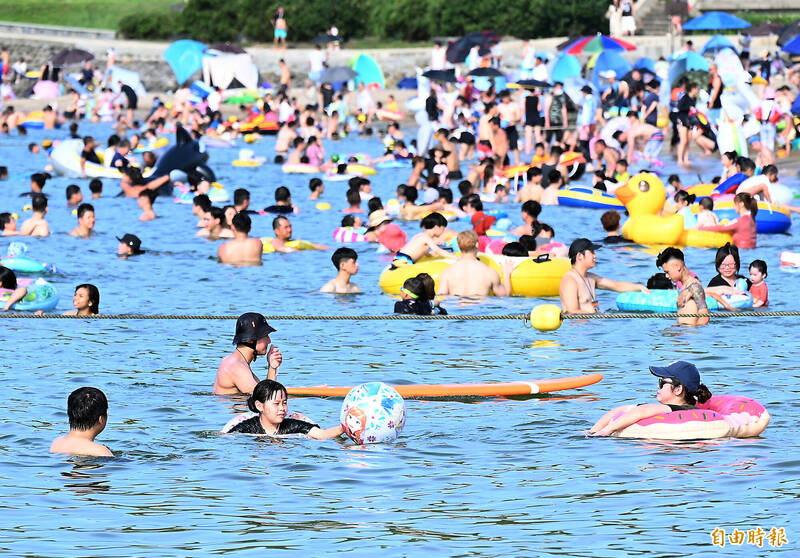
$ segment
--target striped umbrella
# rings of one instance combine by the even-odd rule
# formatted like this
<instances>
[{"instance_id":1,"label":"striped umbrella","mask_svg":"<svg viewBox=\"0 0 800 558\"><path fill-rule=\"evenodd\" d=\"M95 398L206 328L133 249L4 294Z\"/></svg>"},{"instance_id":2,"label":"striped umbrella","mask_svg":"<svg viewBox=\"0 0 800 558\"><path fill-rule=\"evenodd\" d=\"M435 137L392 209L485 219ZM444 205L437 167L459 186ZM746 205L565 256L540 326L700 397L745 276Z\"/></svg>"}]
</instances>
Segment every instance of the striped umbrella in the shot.
<instances>
[{"instance_id":1,"label":"striped umbrella","mask_svg":"<svg viewBox=\"0 0 800 558\"><path fill-rule=\"evenodd\" d=\"M583 54L593 54L609 50L612 51L631 51L636 49L635 45L619 39L600 34L584 37L577 40L567 46L565 52L572 55Z\"/></svg>"}]
</instances>

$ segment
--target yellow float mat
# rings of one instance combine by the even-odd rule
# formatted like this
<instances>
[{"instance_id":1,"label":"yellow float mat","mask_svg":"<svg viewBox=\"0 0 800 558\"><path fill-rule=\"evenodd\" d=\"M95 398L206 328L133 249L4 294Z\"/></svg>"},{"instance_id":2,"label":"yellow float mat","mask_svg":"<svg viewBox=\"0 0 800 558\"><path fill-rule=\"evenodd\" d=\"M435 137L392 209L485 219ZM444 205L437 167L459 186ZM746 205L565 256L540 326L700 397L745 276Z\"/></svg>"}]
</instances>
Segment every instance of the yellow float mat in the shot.
<instances>
[{"instance_id":1,"label":"yellow float mat","mask_svg":"<svg viewBox=\"0 0 800 558\"><path fill-rule=\"evenodd\" d=\"M540 263L531 258L511 258L520 262L511 274L511 294L519 296L536 297L557 296L561 279L571 266L567 258L556 258ZM427 256L413 264L400 266L394 269L389 266L380 274L379 285L384 292L393 295L398 295L403 284L407 279L415 276L420 273L428 273L434 280L438 290L438 278L441 272L455 261L444 258L435 258ZM479 260L497 271L503 277L498 261L494 258L503 258L507 256L492 256L480 253Z\"/></svg>"},{"instance_id":2,"label":"yellow float mat","mask_svg":"<svg viewBox=\"0 0 800 558\"><path fill-rule=\"evenodd\" d=\"M290 240L285 243L287 247L299 250L305 250L314 249L314 244L308 241L296 239L294 240ZM277 252L272 244L273 237L262 237L263 253L272 253Z\"/></svg>"}]
</instances>

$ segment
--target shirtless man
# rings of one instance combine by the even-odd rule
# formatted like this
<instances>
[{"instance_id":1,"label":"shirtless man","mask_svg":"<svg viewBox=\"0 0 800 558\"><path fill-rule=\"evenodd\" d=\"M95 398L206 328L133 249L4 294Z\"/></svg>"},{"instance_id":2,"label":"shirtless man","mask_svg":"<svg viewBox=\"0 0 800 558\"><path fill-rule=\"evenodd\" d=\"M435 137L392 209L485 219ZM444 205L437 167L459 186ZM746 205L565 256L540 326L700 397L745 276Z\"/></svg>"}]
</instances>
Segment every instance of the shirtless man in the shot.
<instances>
[{"instance_id":1,"label":"shirtless man","mask_svg":"<svg viewBox=\"0 0 800 558\"><path fill-rule=\"evenodd\" d=\"M291 120L283 125L280 129L276 137L275 150L277 154L285 157L288 156L289 149L294 139L298 137L295 128L297 124L296 120Z\"/></svg>"},{"instance_id":2,"label":"shirtless man","mask_svg":"<svg viewBox=\"0 0 800 558\"><path fill-rule=\"evenodd\" d=\"M478 123L478 144L477 148L481 158L491 155L491 144L493 135L491 126L490 125L490 120L498 114L498 110L496 104L492 102L487 102L484 107L484 112L480 117Z\"/></svg>"},{"instance_id":3,"label":"shirtless man","mask_svg":"<svg viewBox=\"0 0 800 558\"><path fill-rule=\"evenodd\" d=\"M283 58L279 59L280 77L279 84L280 82L279 94L284 94L288 95L291 85L291 74L288 66Z\"/></svg>"},{"instance_id":4,"label":"shirtless man","mask_svg":"<svg viewBox=\"0 0 800 558\"><path fill-rule=\"evenodd\" d=\"M684 256L681 250L673 247L668 247L658 255L656 263L658 267L661 267L669 279L674 283L681 282L682 286L679 293L677 302L678 314L709 314L705 294L702 285L695 275L691 273L685 265ZM709 317L678 317L678 325L707 325Z\"/></svg>"},{"instance_id":5,"label":"shirtless man","mask_svg":"<svg viewBox=\"0 0 800 558\"><path fill-rule=\"evenodd\" d=\"M441 272L439 279L438 294L472 297L484 297L493 293L496 296L508 296L510 292L510 260L504 260L505 264L503 269L505 281L501 282L500 275L493 269L478 260L478 236L472 229L458 233L457 240L461 255L452 265Z\"/></svg>"},{"instance_id":6,"label":"shirtless man","mask_svg":"<svg viewBox=\"0 0 800 558\"><path fill-rule=\"evenodd\" d=\"M453 254L444 250L438 246L437 241L441 239L447 229L447 220L440 213L434 212L426 216L421 221L421 227L423 231L414 236L395 256L394 265L413 264L425 255L429 253L443 257L452 258Z\"/></svg>"},{"instance_id":7,"label":"shirtless man","mask_svg":"<svg viewBox=\"0 0 800 558\"><path fill-rule=\"evenodd\" d=\"M20 234L17 228L17 223L14 215L8 212L0 213L0 236L16 236Z\"/></svg>"},{"instance_id":8,"label":"shirtless man","mask_svg":"<svg viewBox=\"0 0 800 558\"><path fill-rule=\"evenodd\" d=\"M645 146L650 139L656 134L662 132L658 127L639 120L638 114L634 111L630 111L627 115L632 124L625 134L627 145L627 161L631 162L634 161L634 154L637 150L643 152L645 151Z\"/></svg>"},{"instance_id":9,"label":"shirtless man","mask_svg":"<svg viewBox=\"0 0 800 558\"><path fill-rule=\"evenodd\" d=\"M45 129L51 130L55 128L58 121L57 115L51 106L47 105L42 112L42 118Z\"/></svg>"},{"instance_id":10,"label":"shirtless man","mask_svg":"<svg viewBox=\"0 0 800 558\"><path fill-rule=\"evenodd\" d=\"M19 235L42 237L50 236L49 226L45 218L48 211L48 202L46 197L41 194L35 194L32 198L32 204L33 216L22 223L19 231Z\"/></svg>"},{"instance_id":11,"label":"shirtless man","mask_svg":"<svg viewBox=\"0 0 800 558\"><path fill-rule=\"evenodd\" d=\"M251 220L248 214L242 211L235 214L232 220L231 227L234 238L220 245L218 249L218 255L220 263L242 265L260 265L262 261L263 244L261 240L257 238L249 238L248 235L251 229Z\"/></svg>"},{"instance_id":12,"label":"shirtless man","mask_svg":"<svg viewBox=\"0 0 800 558\"><path fill-rule=\"evenodd\" d=\"M543 189L541 184L542 182L542 172L541 168L535 167L530 167L527 172L527 183L521 188L517 192L515 200L516 203L523 203L529 201L533 201L540 202Z\"/></svg>"},{"instance_id":13,"label":"shirtless man","mask_svg":"<svg viewBox=\"0 0 800 558\"><path fill-rule=\"evenodd\" d=\"M448 153L445 159L448 169L448 179L457 179L462 177L460 169L458 151L458 146L450 141L450 132L444 128L440 128L434 136L434 139L439 141L443 150Z\"/></svg>"},{"instance_id":14,"label":"shirtless man","mask_svg":"<svg viewBox=\"0 0 800 558\"><path fill-rule=\"evenodd\" d=\"M608 177L613 177L615 172L617 163L620 158L620 152L615 148L607 146L604 140L600 139L594 144L594 148L598 161L598 166L603 166L599 164L601 160L605 163L606 169L605 175Z\"/></svg>"},{"instance_id":15,"label":"shirtless man","mask_svg":"<svg viewBox=\"0 0 800 558\"><path fill-rule=\"evenodd\" d=\"M645 286L628 282L610 280L589 272L596 264L596 250L602 246L594 243L585 238L579 238L570 245L568 254L573 267L565 274L560 283L559 289L562 311L569 313L597 313L599 304L596 297L596 288L619 292L638 291L646 293L650 292Z\"/></svg>"},{"instance_id":16,"label":"shirtless man","mask_svg":"<svg viewBox=\"0 0 800 558\"><path fill-rule=\"evenodd\" d=\"M519 139L519 134L516 127L522 120L522 111L520 105L512 101L510 90L506 90L500 93L500 98L501 102L498 106L498 112L501 119L501 124L504 128L506 133L508 144L508 152L512 153L514 158L514 165L520 164L520 158L518 145Z\"/></svg>"},{"instance_id":17,"label":"shirtless man","mask_svg":"<svg viewBox=\"0 0 800 558\"><path fill-rule=\"evenodd\" d=\"M259 379L252 371L250 364L256 360L258 356L267 356L268 366L267 379L276 380L278 369L282 362L282 356L279 349L271 343L270 334L276 330L269 325L262 314L251 312L243 314L238 318L233 343L236 347L234 351L223 359L220 363L213 388L214 395L229 395L243 393L251 393Z\"/></svg>"},{"instance_id":18,"label":"shirtless man","mask_svg":"<svg viewBox=\"0 0 800 558\"><path fill-rule=\"evenodd\" d=\"M94 441L97 436L105 429L108 417L107 413L108 405L107 398L101 390L91 387L81 387L70 394L67 403L67 410L70 428L69 432L53 441L50 449L50 453L91 456L113 457L113 453L105 446Z\"/></svg>"},{"instance_id":19,"label":"shirtless man","mask_svg":"<svg viewBox=\"0 0 800 558\"><path fill-rule=\"evenodd\" d=\"M358 273L359 266L357 261L358 255L352 248L345 247L341 247L333 252L331 259L333 264L337 271L337 275L323 286L319 292L342 294L361 293L360 288L355 284L350 282L352 276Z\"/></svg>"},{"instance_id":20,"label":"shirtless man","mask_svg":"<svg viewBox=\"0 0 800 558\"><path fill-rule=\"evenodd\" d=\"M96 221L94 209L92 205L87 203L84 203L79 206L77 210L78 224L76 228L72 230L69 235L84 238L89 238L92 234Z\"/></svg>"},{"instance_id":21,"label":"shirtless man","mask_svg":"<svg viewBox=\"0 0 800 558\"><path fill-rule=\"evenodd\" d=\"M292 232L292 226L288 218L284 216L278 216L273 221L273 229L275 237L270 241L276 252L288 253L297 251L297 249L287 246L286 243L291 240ZM313 249L322 250L328 250L327 246L315 244L312 244Z\"/></svg>"},{"instance_id":22,"label":"shirtless man","mask_svg":"<svg viewBox=\"0 0 800 558\"><path fill-rule=\"evenodd\" d=\"M501 122L499 117L493 117L489 122L491 133L491 145L494 155L496 163L496 167L499 171L509 164L508 156L509 144L507 133L501 126Z\"/></svg>"}]
</instances>

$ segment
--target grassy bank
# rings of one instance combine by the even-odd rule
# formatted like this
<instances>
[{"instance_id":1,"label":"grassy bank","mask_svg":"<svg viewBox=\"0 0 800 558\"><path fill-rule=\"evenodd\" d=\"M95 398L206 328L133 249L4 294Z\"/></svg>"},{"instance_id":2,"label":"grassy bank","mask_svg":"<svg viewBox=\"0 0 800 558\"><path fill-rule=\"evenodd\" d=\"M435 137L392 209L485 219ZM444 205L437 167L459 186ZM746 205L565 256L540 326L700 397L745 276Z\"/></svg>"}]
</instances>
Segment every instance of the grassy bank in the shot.
<instances>
[{"instance_id":1,"label":"grassy bank","mask_svg":"<svg viewBox=\"0 0 800 558\"><path fill-rule=\"evenodd\" d=\"M166 15L170 13L170 6L179 0L143 0L139 2L127 0L9 0L0 0L0 20L7 21L116 30L119 20L126 16L141 13L145 8L147 12L162 12Z\"/></svg>"}]
</instances>

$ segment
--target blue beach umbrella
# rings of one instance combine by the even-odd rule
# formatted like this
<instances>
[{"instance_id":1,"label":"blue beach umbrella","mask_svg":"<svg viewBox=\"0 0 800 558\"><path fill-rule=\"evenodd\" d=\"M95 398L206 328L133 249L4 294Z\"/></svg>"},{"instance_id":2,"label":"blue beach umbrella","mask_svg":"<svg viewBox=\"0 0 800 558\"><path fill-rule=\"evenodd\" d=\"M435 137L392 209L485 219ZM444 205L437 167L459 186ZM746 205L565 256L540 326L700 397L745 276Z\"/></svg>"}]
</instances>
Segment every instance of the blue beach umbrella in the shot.
<instances>
[{"instance_id":1,"label":"blue beach umbrella","mask_svg":"<svg viewBox=\"0 0 800 558\"><path fill-rule=\"evenodd\" d=\"M581 65L579 61L574 55L562 54L556 61L552 69L550 78L551 82L559 81L563 83L568 79L581 76Z\"/></svg>"},{"instance_id":2,"label":"blue beach umbrella","mask_svg":"<svg viewBox=\"0 0 800 558\"><path fill-rule=\"evenodd\" d=\"M634 69L644 70L648 70L653 73L656 74L655 67L655 61L648 57L640 57L634 64Z\"/></svg>"},{"instance_id":3,"label":"blue beach umbrella","mask_svg":"<svg viewBox=\"0 0 800 558\"><path fill-rule=\"evenodd\" d=\"M731 41L722 35L716 34L705 44L701 50L701 55L709 54L714 55L721 50L728 48L739 54L737 50Z\"/></svg>"},{"instance_id":4,"label":"blue beach umbrella","mask_svg":"<svg viewBox=\"0 0 800 558\"><path fill-rule=\"evenodd\" d=\"M668 77L670 84L674 84L684 73L691 71L709 71L709 62L702 56L694 52L690 51L682 54L675 58L670 67Z\"/></svg>"},{"instance_id":5,"label":"blue beach umbrella","mask_svg":"<svg viewBox=\"0 0 800 558\"><path fill-rule=\"evenodd\" d=\"M596 59L592 76L592 82L597 89L601 90L600 82L601 76L599 75L612 69L615 73L618 80L633 68L632 64L624 59L621 55L614 51L604 51Z\"/></svg>"},{"instance_id":6,"label":"blue beach umbrella","mask_svg":"<svg viewBox=\"0 0 800 558\"><path fill-rule=\"evenodd\" d=\"M734 15L718 11L711 11L705 13L701 16L694 18L683 25L683 30L706 30L729 29L743 29L751 26L750 23Z\"/></svg>"},{"instance_id":7,"label":"blue beach umbrella","mask_svg":"<svg viewBox=\"0 0 800 558\"><path fill-rule=\"evenodd\" d=\"M193 74L202 68L202 64L203 54L207 46L202 43L191 40L178 40L169 45L163 55L175 74L179 84L183 83Z\"/></svg>"},{"instance_id":8,"label":"blue beach umbrella","mask_svg":"<svg viewBox=\"0 0 800 558\"><path fill-rule=\"evenodd\" d=\"M800 55L800 35L798 35L785 44L782 49L783 51L793 55Z\"/></svg>"}]
</instances>

